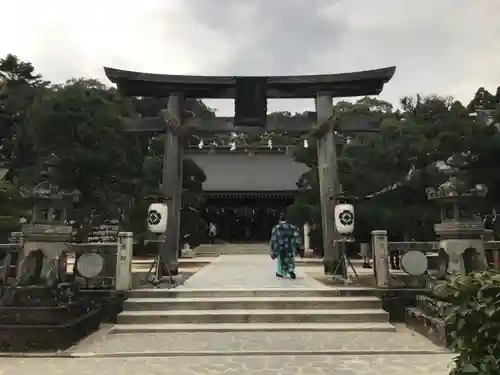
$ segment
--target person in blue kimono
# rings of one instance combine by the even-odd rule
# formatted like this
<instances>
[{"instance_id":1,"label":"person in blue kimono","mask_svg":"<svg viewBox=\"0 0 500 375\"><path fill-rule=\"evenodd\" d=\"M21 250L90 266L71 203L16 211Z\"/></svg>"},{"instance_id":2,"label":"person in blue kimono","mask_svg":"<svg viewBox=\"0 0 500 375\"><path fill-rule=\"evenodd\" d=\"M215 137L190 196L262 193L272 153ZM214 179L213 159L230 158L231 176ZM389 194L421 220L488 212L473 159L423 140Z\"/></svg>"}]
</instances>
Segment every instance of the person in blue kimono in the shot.
<instances>
[{"instance_id":1,"label":"person in blue kimono","mask_svg":"<svg viewBox=\"0 0 500 375\"><path fill-rule=\"evenodd\" d=\"M304 256L304 252L300 232L296 226L286 221L284 215L280 215L280 219L277 225L272 230L270 244L271 259L276 260L276 276L280 278L285 277L288 273L292 279L296 279L295 268L295 256L298 255L302 257Z\"/></svg>"}]
</instances>

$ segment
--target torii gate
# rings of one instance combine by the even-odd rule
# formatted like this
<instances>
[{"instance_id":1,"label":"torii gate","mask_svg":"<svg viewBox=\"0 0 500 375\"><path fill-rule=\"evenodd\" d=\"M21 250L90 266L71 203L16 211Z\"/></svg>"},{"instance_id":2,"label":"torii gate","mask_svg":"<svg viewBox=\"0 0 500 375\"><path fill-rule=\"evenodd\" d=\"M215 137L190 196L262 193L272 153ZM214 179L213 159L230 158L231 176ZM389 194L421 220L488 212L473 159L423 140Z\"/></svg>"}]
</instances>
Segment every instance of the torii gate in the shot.
<instances>
[{"instance_id":1,"label":"torii gate","mask_svg":"<svg viewBox=\"0 0 500 375\"><path fill-rule=\"evenodd\" d=\"M318 138L318 167L319 173L325 273L331 273L340 259L340 250L334 244L337 237L333 217L333 199L338 192L336 142L334 131L343 133L379 131L380 118L369 116L363 119L346 120L339 123L333 117L333 98L372 95L378 95L396 71L394 67L350 73L323 75L252 77L172 75L155 74L121 70L105 67L105 73L109 80L117 85L119 91L127 96L168 97L168 106L156 118L128 119L125 123L128 131L165 132L165 151L162 182L162 193L171 199L168 203L169 212L168 225L160 251L161 262L166 263L174 275L178 272L178 261L181 199L182 193L182 170L183 148L179 140L185 134L191 132L243 132L259 130L265 132L306 133ZM201 99L215 98L235 99L235 118L219 117L209 120L191 119L186 121L183 115L184 102L186 98ZM315 98L316 112L307 119L286 120L266 118L268 98Z\"/></svg>"}]
</instances>

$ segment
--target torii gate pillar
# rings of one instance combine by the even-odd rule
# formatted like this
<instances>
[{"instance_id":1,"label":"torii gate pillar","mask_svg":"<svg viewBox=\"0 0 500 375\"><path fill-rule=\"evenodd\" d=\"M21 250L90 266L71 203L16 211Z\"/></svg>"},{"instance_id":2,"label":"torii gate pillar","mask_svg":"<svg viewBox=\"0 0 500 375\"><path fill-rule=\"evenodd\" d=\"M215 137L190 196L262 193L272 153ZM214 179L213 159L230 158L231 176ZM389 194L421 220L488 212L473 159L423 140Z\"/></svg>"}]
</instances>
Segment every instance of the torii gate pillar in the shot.
<instances>
[{"instance_id":1,"label":"torii gate pillar","mask_svg":"<svg viewBox=\"0 0 500 375\"><path fill-rule=\"evenodd\" d=\"M165 120L165 145L161 188L163 195L169 198L166 202L168 209L168 216L167 227L163 241L160 246L160 259L161 263L166 264L174 275L178 273L178 256L180 249L180 216L182 196L183 164L183 146L180 140L179 131L182 126L182 120L184 108L184 96L181 94L171 94L168 99L167 116L170 118ZM178 124L179 130L167 125L171 119Z\"/></svg>"},{"instance_id":2,"label":"torii gate pillar","mask_svg":"<svg viewBox=\"0 0 500 375\"><path fill-rule=\"evenodd\" d=\"M318 138L317 154L318 158L318 167L322 224L322 239L324 254L323 262L326 275L333 273L341 256L338 246L334 245L337 234L333 218L334 200L332 199L338 192L337 162L335 137L333 133L331 118L333 111L333 105L332 96L319 94L315 98L318 128L323 126L324 130Z\"/></svg>"}]
</instances>

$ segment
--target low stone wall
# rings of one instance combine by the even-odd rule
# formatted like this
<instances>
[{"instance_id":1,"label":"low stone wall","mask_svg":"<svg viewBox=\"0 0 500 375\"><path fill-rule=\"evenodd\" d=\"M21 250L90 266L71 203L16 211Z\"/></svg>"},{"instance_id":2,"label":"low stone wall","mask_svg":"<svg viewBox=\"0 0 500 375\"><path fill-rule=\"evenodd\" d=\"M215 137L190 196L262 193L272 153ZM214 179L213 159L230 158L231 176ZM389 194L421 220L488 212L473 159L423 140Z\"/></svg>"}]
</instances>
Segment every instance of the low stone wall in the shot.
<instances>
[{"instance_id":1,"label":"low stone wall","mask_svg":"<svg viewBox=\"0 0 500 375\"><path fill-rule=\"evenodd\" d=\"M69 284L61 288L33 287L20 288L16 287L8 287L4 289L4 293L0 302L0 351L9 352L30 352L37 351L49 352L67 349L99 328L101 323L114 323L118 314L122 311L125 294L112 291L96 290L79 291L75 285Z\"/></svg>"},{"instance_id":2,"label":"low stone wall","mask_svg":"<svg viewBox=\"0 0 500 375\"><path fill-rule=\"evenodd\" d=\"M406 309L406 325L410 328L421 334L429 339L435 344L444 347L449 347L451 344L451 338L446 327L445 320L452 306L450 303L440 300L433 296L423 294L416 296L416 305Z\"/></svg>"},{"instance_id":3,"label":"low stone wall","mask_svg":"<svg viewBox=\"0 0 500 375\"><path fill-rule=\"evenodd\" d=\"M402 323L406 321L406 310L416 305L416 298L419 293L422 293L422 290L416 289L402 289L393 289L379 290L378 294L382 301L382 308L389 313L390 321L393 322L398 322Z\"/></svg>"}]
</instances>

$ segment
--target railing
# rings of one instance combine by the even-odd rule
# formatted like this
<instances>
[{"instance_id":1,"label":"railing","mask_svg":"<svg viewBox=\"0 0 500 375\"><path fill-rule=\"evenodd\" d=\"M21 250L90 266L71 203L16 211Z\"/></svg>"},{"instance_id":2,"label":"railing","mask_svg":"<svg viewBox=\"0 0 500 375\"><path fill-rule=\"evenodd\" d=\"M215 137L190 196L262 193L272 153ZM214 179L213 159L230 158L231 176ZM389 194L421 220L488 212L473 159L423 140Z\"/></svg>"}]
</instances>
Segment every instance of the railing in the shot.
<instances>
[{"instance_id":1,"label":"railing","mask_svg":"<svg viewBox=\"0 0 500 375\"><path fill-rule=\"evenodd\" d=\"M10 243L6 244L0 244L0 288L8 284L10 280L14 280L16 277L16 267L19 257L20 252L22 248L22 245L17 243Z\"/></svg>"},{"instance_id":2,"label":"railing","mask_svg":"<svg viewBox=\"0 0 500 375\"><path fill-rule=\"evenodd\" d=\"M428 258L434 258L438 256L439 250L439 242L435 241L431 242L422 242L413 241L409 242L388 242L388 248L391 268L396 269L400 269L400 259L406 252L416 250L424 252ZM490 268L496 270L500 270L500 241L485 241L484 246L485 254Z\"/></svg>"},{"instance_id":3,"label":"railing","mask_svg":"<svg viewBox=\"0 0 500 375\"><path fill-rule=\"evenodd\" d=\"M49 276L52 281L75 280L82 289L94 289L124 291L132 289L132 261L133 235L129 232L120 232L117 237L117 241L113 243L64 243L61 250L55 250L50 241L44 242L38 239L35 244L24 240L22 234L17 234L19 239L17 243L0 244L0 266L0 285L16 285L23 279L23 273L34 272L29 263L39 265L39 274L46 280ZM40 250L43 255L41 260L35 258L40 255Z\"/></svg>"},{"instance_id":4,"label":"railing","mask_svg":"<svg viewBox=\"0 0 500 375\"><path fill-rule=\"evenodd\" d=\"M117 242L109 243L68 243L68 251L71 255L68 260L70 271L77 282L83 289L102 289L127 290L132 289L132 256L133 238L132 233L126 232L120 232L117 238Z\"/></svg>"},{"instance_id":5,"label":"railing","mask_svg":"<svg viewBox=\"0 0 500 375\"><path fill-rule=\"evenodd\" d=\"M401 242L387 242L387 231L383 230L372 231L372 255L374 262L374 271L377 284L378 287L388 287L389 280L390 268L400 270L401 259L404 254L410 251L421 251L427 256L429 263L428 270L437 269L439 266L438 260L440 245L438 241L419 242L415 241ZM500 271L500 241L485 241L484 244L485 255L490 269Z\"/></svg>"}]
</instances>

